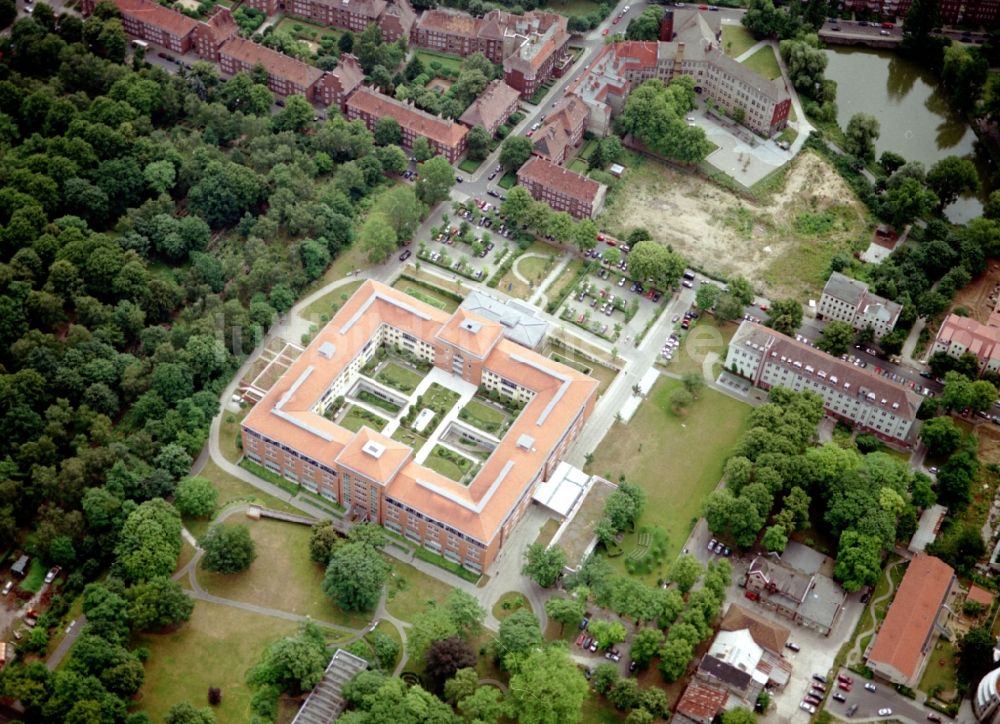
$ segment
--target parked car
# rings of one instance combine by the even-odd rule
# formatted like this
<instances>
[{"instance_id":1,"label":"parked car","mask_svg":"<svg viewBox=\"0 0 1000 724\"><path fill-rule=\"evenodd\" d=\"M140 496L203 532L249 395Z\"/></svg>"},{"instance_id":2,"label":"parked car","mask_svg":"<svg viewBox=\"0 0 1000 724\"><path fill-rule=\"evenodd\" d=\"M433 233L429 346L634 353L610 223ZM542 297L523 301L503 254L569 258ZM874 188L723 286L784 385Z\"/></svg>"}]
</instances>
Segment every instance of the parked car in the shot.
<instances>
[{"instance_id":1,"label":"parked car","mask_svg":"<svg viewBox=\"0 0 1000 724\"><path fill-rule=\"evenodd\" d=\"M44 584L51 584L59 574L62 569L58 566L53 566L47 573L44 579Z\"/></svg>"},{"instance_id":2,"label":"parked car","mask_svg":"<svg viewBox=\"0 0 1000 724\"><path fill-rule=\"evenodd\" d=\"M800 646L793 642L789 642L784 645L788 649L795 652L800 652Z\"/></svg>"},{"instance_id":3,"label":"parked car","mask_svg":"<svg viewBox=\"0 0 1000 724\"><path fill-rule=\"evenodd\" d=\"M849 717L853 717L857 710L859 705L857 704L852 704L847 710L847 716Z\"/></svg>"},{"instance_id":4,"label":"parked car","mask_svg":"<svg viewBox=\"0 0 1000 724\"><path fill-rule=\"evenodd\" d=\"M864 686L864 688L868 691L873 693L877 691L877 686L874 684L870 682L866 682Z\"/></svg>"},{"instance_id":5,"label":"parked car","mask_svg":"<svg viewBox=\"0 0 1000 724\"><path fill-rule=\"evenodd\" d=\"M838 681L839 681L848 685L852 685L854 682L853 678L847 675L843 674L839 674L837 677Z\"/></svg>"},{"instance_id":6,"label":"parked car","mask_svg":"<svg viewBox=\"0 0 1000 724\"><path fill-rule=\"evenodd\" d=\"M586 634L585 633L581 633L576 640L576 646L581 647L586 638Z\"/></svg>"},{"instance_id":7,"label":"parked car","mask_svg":"<svg viewBox=\"0 0 1000 724\"><path fill-rule=\"evenodd\" d=\"M589 647L589 649L592 653L597 651L598 647L597 639L593 639Z\"/></svg>"},{"instance_id":8,"label":"parked car","mask_svg":"<svg viewBox=\"0 0 1000 724\"><path fill-rule=\"evenodd\" d=\"M831 695L833 699L839 702L846 702L846 698L842 693L838 692L835 692Z\"/></svg>"},{"instance_id":9,"label":"parked car","mask_svg":"<svg viewBox=\"0 0 1000 724\"><path fill-rule=\"evenodd\" d=\"M825 684L829 682L826 676L816 673L812 674L812 679L820 683Z\"/></svg>"},{"instance_id":10,"label":"parked car","mask_svg":"<svg viewBox=\"0 0 1000 724\"><path fill-rule=\"evenodd\" d=\"M934 722L940 723L944 720L942 720L941 716L935 713L929 713L927 716L927 720Z\"/></svg>"},{"instance_id":11,"label":"parked car","mask_svg":"<svg viewBox=\"0 0 1000 724\"><path fill-rule=\"evenodd\" d=\"M15 582L9 580L4 584L2 591L2 596L7 596L11 592Z\"/></svg>"},{"instance_id":12,"label":"parked car","mask_svg":"<svg viewBox=\"0 0 1000 724\"><path fill-rule=\"evenodd\" d=\"M714 538L712 538L707 545L707 549L711 552L714 552L715 544L716 546L717 540Z\"/></svg>"},{"instance_id":13,"label":"parked car","mask_svg":"<svg viewBox=\"0 0 1000 724\"><path fill-rule=\"evenodd\" d=\"M412 253L410 249L405 249L399 256L399 260L401 261L405 261L410 257Z\"/></svg>"},{"instance_id":14,"label":"parked car","mask_svg":"<svg viewBox=\"0 0 1000 724\"><path fill-rule=\"evenodd\" d=\"M887 717L892 715L892 709L888 707L883 707L878 710L878 715L880 716Z\"/></svg>"},{"instance_id":15,"label":"parked car","mask_svg":"<svg viewBox=\"0 0 1000 724\"><path fill-rule=\"evenodd\" d=\"M819 706L822 702L821 698L812 694L808 694L810 695L805 696L804 701L815 706Z\"/></svg>"},{"instance_id":16,"label":"parked car","mask_svg":"<svg viewBox=\"0 0 1000 724\"><path fill-rule=\"evenodd\" d=\"M851 690L851 685L843 682L838 682L838 688L844 691L850 692Z\"/></svg>"},{"instance_id":17,"label":"parked car","mask_svg":"<svg viewBox=\"0 0 1000 724\"><path fill-rule=\"evenodd\" d=\"M816 707L806 701L800 702L799 708L811 714L816 714Z\"/></svg>"}]
</instances>

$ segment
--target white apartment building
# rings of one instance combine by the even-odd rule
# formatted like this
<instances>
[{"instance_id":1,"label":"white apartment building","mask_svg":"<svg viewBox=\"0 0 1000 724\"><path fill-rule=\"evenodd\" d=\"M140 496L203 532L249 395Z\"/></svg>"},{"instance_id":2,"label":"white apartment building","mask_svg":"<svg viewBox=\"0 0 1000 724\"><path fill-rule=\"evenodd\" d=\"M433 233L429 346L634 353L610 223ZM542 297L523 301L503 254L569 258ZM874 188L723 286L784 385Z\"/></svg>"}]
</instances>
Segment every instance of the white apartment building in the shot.
<instances>
[{"instance_id":1,"label":"white apartment building","mask_svg":"<svg viewBox=\"0 0 1000 724\"><path fill-rule=\"evenodd\" d=\"M870 326L874 331L877 340L893 330L901 312L901 305L871 293L867 284L834 271L825 286L818 304L817 315L820 319L843 321L850 324L858 331Z\"/></svg>"},{"instance_id":2,"label":"white apartment building","mask_svg":"<svg viewBox=\"0 0 1000 724\"><path fill-rule=\"evenodd\" d=\"M766 390L779 385L795 391L811 390L822 397L827 413L877 437L897 444L910 445L915 419L922 398L913 391L772 330L751 322L743 322L730 342L726 360L726 369L750 380L756 386Z\"/></svg>"}]
</instances>

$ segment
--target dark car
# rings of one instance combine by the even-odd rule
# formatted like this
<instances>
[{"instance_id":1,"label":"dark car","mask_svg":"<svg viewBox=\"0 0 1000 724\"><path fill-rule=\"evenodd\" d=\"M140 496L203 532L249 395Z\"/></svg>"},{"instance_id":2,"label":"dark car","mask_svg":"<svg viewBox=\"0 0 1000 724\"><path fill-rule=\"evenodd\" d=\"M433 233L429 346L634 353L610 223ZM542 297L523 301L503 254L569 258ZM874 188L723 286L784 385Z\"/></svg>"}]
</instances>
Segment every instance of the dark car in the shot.
<instances>
[{"instance_id":1,"label":"dark car","mask_svg":"<svg viewBox=\"0 0 1000 724\"><path fill-rule=\"evenodd\" d=\"M846 702L846 698L842 693L838 692L834 692L832 696L833 699L839 702Z\"/></svg>"},{"instance_id":2,"label":"dark car","mask_svg":"<svg viewBox=\"0 0 1000 724\"><path fill-rule=\"evenodd\" d=\"M406 261L411 255L411 250L407 249L400 254L399 259L401 261Z\"/></svg>"},{"instance_id":3,"label":"dark car","mask_svg":"<svg viewBox=\"0 0 1000 724\"><path fill-rule=\"evenodd\" d=\"M812 674L812 679L825 685L828 681L827 677L817 673Z\"/></svg>"},{"instance_id":4,"label":"dark car","mask_svg":"<svg viewBox=\"0 0 1000 724\"><path fill-rule=\"evenodd\" d=\"M793 642L789 642L785 644L786 648L794 652L798 652L801 650L799 645Z\"/></svg>"},{"instance_id":5,"label":"dark car","mask_svg":"<svg viewBox=\"0 0 1000 724\"><path fill-rule=\"evenodd\" d=\"M637 670L638 666L637 662L635 660L631 660L628 669L630 673L634 673Z\"/></svg>"},{"instance_id":6,"label":"dark car","mask_svg":"<svg viewBox=\"0 0 1000 724\"><path fill-rule=\"evenodd\" d=\"M581 621L579 625L579 629L582 630L586 630L586 629L589 624L589 618L585 616Z\"/></svg>"},{"instance_id":7,"label":"dark car","mask_svg":"<svg viewBox=\"0 0 1000 724\"><path fill-rule=\"evenodd\" d=\"M858 708L858 704L852 704L847 710L847 716L852 717L856 712Z\"/></svg>"}]
</instances>

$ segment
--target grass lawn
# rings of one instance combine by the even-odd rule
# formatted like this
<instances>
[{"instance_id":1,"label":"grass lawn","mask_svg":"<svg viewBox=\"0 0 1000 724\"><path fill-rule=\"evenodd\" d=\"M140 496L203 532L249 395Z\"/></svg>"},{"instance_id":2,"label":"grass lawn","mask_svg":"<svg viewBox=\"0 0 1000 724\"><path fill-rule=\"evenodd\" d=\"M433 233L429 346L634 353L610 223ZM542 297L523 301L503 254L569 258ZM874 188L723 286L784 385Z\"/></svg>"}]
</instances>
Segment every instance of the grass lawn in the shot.
<instances>
[{"instance_id":1,"label":"grass lawn","mask_svg":"<svg viewBox=\"0 0 1000 724\"><path fill-rule=\"evenodd\" d=\"M493 433L498 431L507 418L506 414L491 406L473 399L459 412L459 418L487 432Z\"/></svg>"},{"instance_id":2,"label":"grass lawn","mask_svg":"<svg viewBox=\"0 0 1000 724\"><path fill-rule=\"evenodd\" d=\"M778 141L784 141L790 144L794 143L798 136L798 131L795 129L787 126L777 138Z\"/></svg>"},{"instance_id":3,"label":"grass lawn","mask_svg":"<svg viewBox=\"0 0 1000 724\"><path fill-rule=\"evenodd\" d=\"M617 375L617 371L586 359L584 356L566 348L560 348L547 352L550 358L583 372L599 382L598 396L602 395Z\"/></svg>"},{"instance_id":4,"label":"grass lawn","mask_svg":"<svg viewBox=\"0 0 1000 724\"><path fill-rule=\"evenodd\" d=\"M417 284L407 279L399 278L394 282L393 287L419 300L450 313L455 311L461 303L435 289L431 285Z\"/></svg>"},{"instance_id":5,"label":"grass lawn","mask_svg":"<svg viewBox=\"0 0 1000 724\"><path fill-rule=\"evenodd\" d=\"M310 527L273 520L262 520L249 523L251 535L256 544L257 558L248 570L242 573L229 575L197 570L198 580L206 591L218 596L308 616L318 620L354 627L363 627L370 619L369 615L342 611L320 590L324 572L322 567L312 562L309 556Z\"/></svg>"},{"instance_id":6,"label":"grass lawn","mask_svg":"<svg viewBox=\"0 0 1000 724\"><path fill-rule=\"evenodd\" d=\"M669 537L662 569L675 559L700 513L704 498L719 482L726 457L744 431L751 407L710 389L702 390L701 397L682 418L670 411L670 394L681 386L680 380L661 378L628 424L615 423L594 453L594 459L586 469L616 482L623 473L629 482L645 489L648 496L646 510L636 527L656 525L666 529ZM629 533L621 545L627 552L636 546L635 533ZM610 560L624 574L624 555ZM662 572L654 570L644 578L653 582Z\"/></svg>"},{"instance_id":7,"label":"grass lawn","mask_svg":"<svg viewBox=\"0 0 1000 724\"><path fill-rule=\"evenodd\" d=\"M459 169L464 172L472 174L476 172L484 161L477 161L466 157L459 165Z\"/></svg>"},{"instance_id":8,"label":"grass lawn","mask_svg":"<svg viewBox=\"0 0 1000 724\"><path fill-rule=\"evenodd\" d=\"M436 64L440 67L455 72L460 71L463 64L463 59L458 56L426 50L416 50L415 54L420 60L426 68L433 70L432 64Z\"/></svg>"},{"instance_id":9,"label":"grass lawn","mask_svg":"<svg viewBox=\"0 0 1000 724\"><path fill-rule=\"evenodd\" d=\"M367 426L379 432L388 424L388 420L365 409L351 404L346 414L339 424L353 432L359 431L362 426Z\"/></svg>"},{"instance_id":10,"label":"grass lawn","mask_svg":"<svg viewBox=\"0 0 1000 724\"><path fill-rule=\"evenodd\" d=\"M561 524L560 521L554 518L549 518L540 530L535 542L547 546L551 541Z\"/></svg>"},{"instance_id":11,"label":"grass lawn","mask_svg":"<svg viewBox=\"0 0 1000 724\"><path fill-rule=\"evenodd\" d=\"M145 682L140 692L139 709L147 713L155 721L163 721L168 709L175 703L187 701L199 708L207 705L207 688L213 685L222 689L222 703L213 709L218 724L235 724L251 720L249 707L251 692L244 680L245 672L256 660L268 643L297 631L297 624L199 600L189 621L174 632L163 634L148 634L136 637L135 644L149 648L151 655L145 666Z\"/></svg>"},{"instance_id":12,"label":"grass lawn","mask_svg":"<svg viewBox=\"0 0 1000 724\"><path fill-rule=\"evenodd\" d=\"M572 161L569 166L569 170L582 175L586 175L588 168L588 164L584 161L578 158Z\"/></svg>"},{"instance_id":13,"label":"grass lawn","mask_svg":"<svg viewBox=\"0 0 1000 724\"><path fill-rule=\"evenodd\" d=\"M181 570L193 557L195 553L195 549L186 539L182 539L182 548L175 568L175 572Z\"/></svg>"},{"instance_id":14,"label":"grass lawn","mask_svg":"<svg viewBox=\"0 0 1000 724\"><path fill-rule=\"evenodd\" d=\"M517 177L515 172L511 171L504 174L497 183L502 188L509 189L517 183Z\"/></svg>"},{"instance_id":15,"label":"grass lawn","mask_svg":"<svg viewBox=\"0 0 1000 724\"><path fill-rule=\"evenodd\" d=\"M572 288L568 289L566 287L575 283L578 277L586 264L582 259L573 258L566 266L561 274L552 283L547 289L547 296L550 302L560 297L565 293L567 295L572 292Z\"/></svg>"},{"instance_id":16,"label":"grass lawn","mask_svg":"<svg viewBox=\"0 0 1000 724\"><path fill-rule=\"evenodd\" d=\"M425 610L427 602L443 603L451 589L449 585L418 570L412 566L392 558L387 558L394 568L388 587L387 610L394 616L405 621L411 621L415 615Z\"/></svg>"},{"instance_id":17,"label":"grass lawn","mask_svg":"<svg viewBox=\"0 0 1000 724\"><path fill-rule=\"evenodd\" d=\"M600 695L595 691L591 689L589 692L589 697L584 703L582 709L582 717L580 720L581 724L617 724L622 721L622 717L608 700ZM600 661L594 661L595 668Z\"/></svg>"},{"instance_id":18,"label":"grass lawn","mask_svg":"<svg viewBox=\"0 0 1000 724\"><path fill-rule=\"evenodd\" d=\"M400 424L390 438L409 446L415 450L419 449L427 442L427 438L405 428Z\"/></svg>"},{"instance_id":19,"label":"grass lawn","mask_svg":"<svg viewBox=\"0 0 1000 724\"><path fill-rule=\"evenodd\" d=\"M362 284L364 280L358 280L335 289L319 298L306 307L299 316L313 323L322 324L329 320L339 308Z\"/></svg>"},{"instance_id":20,"label":"grass lawn","mask_svg":"<svg viewBox=\"0 0 1000 724\"><path fill-rule=\"evenodd\" d=\"M512 591L502 594L492 608L492 614L496 619L501 620L520 610L525 610L532 613L532 607L521 592Z\"/></svg>"},{"instance_id":21,"label":"grass lawn","mask_svg":"<svg viewBox=\"0 0 1000 724\"><path fill-rule=\"evenodd\" d=\"M545 258L533 257L523 258L517 262L515 264L522 275L535 283L535 287L542 283L555 262L554 258L551 259L546 256Z\"/></svg>"},{"instance_id":22,"label":"grass lawn","mask_svg":"<svg viewBox=\"0 0 1000 724\"><path fill-rule=\"evenodd\" d=\"M428 407L432 409L443 416L447 414L456 403L461 396L457 393L448 389L437 383L432 383L427 390L422 396L422 403L424 407Z\"/></svg>"},{"instance_id":23,"label":"grass lawn","mask_svg":"<svg viewBox=\"0 0 1000 724\"><path fill-rule=\"evenodd\" d=\"M473 465L471 461L456 454L457 461L447 456L453 453L439 445L435 445L423 463L427 467L457 482L461 482L463 478Z\"/></svg>"},{"instance_id":24,"label":"grass lawn","mask_svg":"<svg viewBox=\"0 0 1000 724\"><path fill-rule=\"evenodd\" d=\"M294 507L285 502L260 491L253 486L225 472L209 460L200 475L212 481L213 485L218 492L218 511L229 504L238 501L254 502L272 509L288 512L301 512ZM197 538L205 534L211 522L207 520L186 518L183 525Z\"/></svg>"},{"instance_id":25,"label":"grass lawn","mask_svg":"<svg viewBox=\"0 0 1000 724\"><path fill-rule=\"evenodd\" d=\"M752 70L766 79L772 80L780 76L780 70L773 50L769 45L761 48L754 53L742 63L746 67Z\"/></svg>"},{"instance_id":26,"label":"grass lawn","mask_svg":"<svg viewBox=\"0 0 1000 724\"><path fill-rule=\"evenodd\" d=\"M423 378L423 375L409 368L393 362L389 362L379 371L378 376L379 380L398 390L409 393L415 389Z\"/></svg>"},{"instance_id":27,"label":"grass lawn","mask_svg":"<svg viewBox=\"0 0 1000 724\"><path fill-rule=\"evenodd\" d=\"M744 53L758 42L749 31L741 25L722 25L722 45L727 55L734 58Z\"/></svg>"},{"instance_id":28,"label":"grass lawn","mask_svg":"<svg viewBox=\"0 0 1000 724\"><path fill-rule=\"evenodd\" d=\"M47 570L38 557L31 559L29 569L19 588L32 593L37 593L42 587Z\"/></svg>"},{"instance_id":29,"label":"grass lawn","mask_svg":"<svg viewBox=\"0 0 1000 724\"><path fill-rule=\"evenodd\" d=\"M365 390L361 390L357 395L358 399L393 414L399 412L401 406L377 396Z\"/></svg>"},{"instance_id":30,"label":"grass lawn","mask_svg":"<svg viewBox=\"0 0 1000 724\"><path fill-rule=\"evenodd\" d=\"M250 407L244 407L239 413L226 412L220 426L220 434L219 438L221 451L226 460L230 462L236 463L242 455L242 449L237 446L237 442L240 438L240 423L249 411Z\"/></svg>"},{"instance_id":31,"label":"grass lawn","mask_svg":"<svg viewBox=\"0 0 1000 724\"><path fill-rule=\"evenodd\" d=\"M538 8L541 10L549 10L569 17L578 16L586 16L598 10L601 5L593 0L550 0Z\"/></svg>"},{"instance_id":32,"label":"grass lawn","mask_svg":"<svg viewBox=\"0 0 1000 724\"><path fill-rule=\"evenodd\" d=\"M345 31L315 24L299 18L286 17L278 23L276 29L287 32L288 34L297 39L306 41L317 42L324 37L331 37L338 41Z\"/></svg>"},{"instance_id":33,"label":"grass lawn","mask_svg":"<svg viewBox=\"0 0 1000 724\"><path fill-rule=\"evenodd\" d=\"M506 293L517 298L526 300L530 297L532 292L545 277L545 274L552 264L549 260L549 256L559 257L560 251L540 241L536 241L527 248L519 259L515 261L511 268L499 281L497 288ZM535 283L533 288L519 279L514 273L515 268L521 275ZM539 254L540 258L536 257L522 258L528 254Z\"/></svg>"},{"instance_id":34,"label":"grass lawn","mask_svg":"<svg viewBox=\"0 0 1000 724\"><path fill-rule=\"evenodd\" d=\"M938 687L943 691L950 691L955 689L957 685L957 669L955 664L958 652L955 646L942 638L939 638L930 654L928 663L918 687L922 691L927 693Z\"/></svg>"},{"instance_id":35,"label":"grass lawn","mask_svg":"<svg viewBox=\"0 0 1000 724\"><path fill-rule=\"evenodd\" d=\"M708 353L715 352L720 356L720 365L723 360L724 352L737 328L736 323L726 323L721 328L717 326L713 318L707 316L702 318L683 336L679 349L670 363L670 371L682 375L688 372L702 372L702 363Z\"/></svg>"}]
</instances>

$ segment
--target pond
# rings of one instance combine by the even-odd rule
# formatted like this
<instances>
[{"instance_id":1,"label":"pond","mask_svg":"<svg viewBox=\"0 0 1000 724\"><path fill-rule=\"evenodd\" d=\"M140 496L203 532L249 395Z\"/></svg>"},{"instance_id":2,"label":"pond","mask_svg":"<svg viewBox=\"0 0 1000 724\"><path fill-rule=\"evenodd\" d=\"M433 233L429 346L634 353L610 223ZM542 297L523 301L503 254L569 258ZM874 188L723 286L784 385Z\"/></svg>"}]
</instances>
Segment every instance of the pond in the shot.
<instances>
[{"instance_id":1,"label":"pond","mask_svg":"<svg viewBox=\"0 0 1000 724\"><path fill-rule=\"evenodd\" d=\"M946 156L953 155L974 159L985 186L993 173L992 164L963 117L951 109L937 77L931 72L894 53L881 51L836 48L827 50L828 62L826 77L837 82L838 123L844 129L852 115L859 112L870 113L880 120L881 134L877 144L877 154L890 149L911 161L920 161L927 167ZM963 223L980 214L983 208L980 198L968 197L958 200L946 209L946 214L952 222Z\"/></svg>"}]
</instances>

